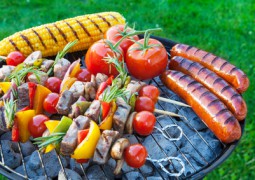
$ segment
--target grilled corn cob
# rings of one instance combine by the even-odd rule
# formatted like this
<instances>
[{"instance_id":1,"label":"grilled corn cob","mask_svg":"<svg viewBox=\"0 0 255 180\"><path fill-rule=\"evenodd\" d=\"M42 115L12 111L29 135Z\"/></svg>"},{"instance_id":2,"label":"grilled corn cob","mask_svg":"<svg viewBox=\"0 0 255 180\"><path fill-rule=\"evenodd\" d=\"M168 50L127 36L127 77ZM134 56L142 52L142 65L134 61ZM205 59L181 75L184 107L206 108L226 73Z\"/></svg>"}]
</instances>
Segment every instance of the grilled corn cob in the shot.
<instances>
[{"instance_id":1,"label":"grilled corn cob","mask_svg":"<svg viewBox=\"0 0 255 180\"><path fill-rule=\"evenodd\" d=\"M41 51L44 57L56 55L58 51L62 50L67 43L76 39L80 41L69 51L71 52L83 50L87 49L92 43L102 38L104 33L106 32L108 28L117 24L124 24L125 20L123 16L116 12L101 12L103 13L91 14L67 19L48 24L42 25L18 32L0 41L0 55L7 56L10 52L15 51L20 51L26 56L37 50Z\"/></svg>"}]
</instances>

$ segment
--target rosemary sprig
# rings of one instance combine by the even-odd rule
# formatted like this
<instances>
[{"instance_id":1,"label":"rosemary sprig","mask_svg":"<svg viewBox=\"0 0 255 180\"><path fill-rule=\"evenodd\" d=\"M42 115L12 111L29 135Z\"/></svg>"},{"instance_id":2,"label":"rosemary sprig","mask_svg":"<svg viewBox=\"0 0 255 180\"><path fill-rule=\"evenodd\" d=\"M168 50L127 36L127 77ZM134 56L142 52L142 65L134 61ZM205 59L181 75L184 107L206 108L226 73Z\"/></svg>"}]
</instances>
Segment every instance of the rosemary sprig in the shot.
<instances>
[{"instance_id":1,"label":"rosemary sprig","mask_svg":"<svg viewBox=\"0 0 255 180\"><path fill-rule=\"evenodd\" d=\"M124 89L123 88L121 89L118 88L120 87L112 85L110 88L108 88L103 92L102 101L110 103L113 100L119 97L123 98L125 101L126 97L126 96L128 92ZM113 79L116 80L116 79L117 78ZM113 82L114 84L114 81Z\"/></svg>"},{"instance_id":2,"label":"rosemary sprig","mask_svg":"<svg viewBox=\"0 0 255 180\"><path fill-rule=\"evenodd\" d=\"M61 132L57 133L54 133L48 136L35 138L33 144L34 144L38 145L40 151L45 148L49 145L51 144L55 145L59 144L62 140L66 133L62 133Z\"/></svg>"},{"instance_id":3,"label":"rosemary sprig","mask_svg":"<svg viewBox=\"0 0 255 180\"><path fill-rule=\"evenodd\" d=\"M70 50L78 41L77 39L73 41L68 43L64 48L62 51L58 52L58 53L53 64L49 70L48 70L47 74L50 75L53 73L54 66L58 63L58 61L66 55Z\"/></svg>"},{"instance_id":4,"label":"rosemary sprig","mask_svg":"<svg viewBox=\"0 0 255 180\"><path fill-rule=\"evenodd\" d=\"M11 93L10 98L9 100L4 100L4 106L5 110L4 108L5 117L7 118L7 122L6 124L8 129L11 129L13 125L16 111L17 110L17 106L16 101L18 100L14 100L14 98L12 94Z\"/></svg>"}]
</instances>

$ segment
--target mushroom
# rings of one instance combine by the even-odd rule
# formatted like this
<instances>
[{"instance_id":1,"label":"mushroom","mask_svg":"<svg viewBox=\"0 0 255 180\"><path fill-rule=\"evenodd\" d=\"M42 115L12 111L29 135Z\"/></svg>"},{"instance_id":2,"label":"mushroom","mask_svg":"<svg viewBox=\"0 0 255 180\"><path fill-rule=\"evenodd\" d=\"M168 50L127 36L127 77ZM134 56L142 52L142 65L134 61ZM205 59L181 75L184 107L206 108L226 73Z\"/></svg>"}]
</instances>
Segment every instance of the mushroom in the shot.
<instances>
[{"instance_id":1,"label":"mushroom","mask_svg":"<svg viewBox=\"0 0 255 180\"><path fill-rule=\"evenodd\" d=\"M123 165L124 161L123 153L124 153L125 148L126 148L130 145L130 141L128 139L124 138L121 138L117 140L114 144L111 149L111 157L116 160L116 166L114 172L115 175L119 174Z\"/></svg>"},{"instance_id":2,"label":"mushroom","mask_svg":"<svg viewBox=\"0 0 255 180\"><path fill-rule=\"evenodd\" d=\"M135 116L137 113L138 112L132 112L127 121L125 127L125 132L128 134L133 134L133 120Z\"/></svg>"}]
</instances>

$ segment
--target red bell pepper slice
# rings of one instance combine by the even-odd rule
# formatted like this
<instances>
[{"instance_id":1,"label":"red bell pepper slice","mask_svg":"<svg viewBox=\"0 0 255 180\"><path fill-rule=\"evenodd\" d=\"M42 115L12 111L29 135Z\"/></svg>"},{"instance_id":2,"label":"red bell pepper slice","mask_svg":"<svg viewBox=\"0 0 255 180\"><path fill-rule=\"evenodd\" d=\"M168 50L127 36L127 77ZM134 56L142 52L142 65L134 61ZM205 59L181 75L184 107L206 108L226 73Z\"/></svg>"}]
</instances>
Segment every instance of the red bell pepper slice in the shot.
<instances>
[{"instance_id":1,"label":"red bell pepper slice","mask_svg":"<svg viewBox=\"0 0 255 180\"><path fill-rule=\"evenodd\" d=\"M14 123L12 129L12 141L17 142L19 141L19 136L18 121L16 120L14 120Z\"/></svg>"},{"instance_id":2,"label":"red bell pepper slice","mask_svg":"<svg viewBox=\"0 0 255 180\"><path fill-rule=\"evenodd\" d=\"M114 76L112 74L106 81L107 85L111 85L114 78Z\"/></svg>"},{"instance_id":3,"label":"red bell pepper slice","mask_svg":"<svg viewBox=\"0 0 255 180\"><path fill-rule=\"evenodd\" d=\"M99 97L107 87L109 85L105 82L102 82L99 86L99 87L96 93L96 98L94 99L98 100L99 98Z\"/></svg>"},{"instance_id":4,"label":"red bell pepper slice","mask_svg":"<svg viewBox=\"0 0 255 180\"><path fill-rule=\"evenodd\" d=\"M28 106L25 107L19 111L24 111L32 109Z\"/></svg>"},{"instance_id":5,"label":"red bell pepper slice","mask_svg":"<svg viewBox=\"0 0 255 180\"><path fill-rule=\"evenodd\" d=\"M77 159L76 162L78 163L82 163L80 164L85 163L86 163L90 160L88 159Z\"/></svg>"},{"instance_id":6,"label":"red bell pepper slice","mask_svg":"<svg viewBox=\"0 0 255 180\"><path fill-rule=\"evenodd\" d=\"M32 110L33 108L33 106L35 94L36 90L37 84L36 84L32 82L28 82L29 94L29 99L30 103L29 106Z\"/></svg>"},{"instance_id":7,"label":"red bell pepper slice","mask_svg":"<svg viewBox=\"0 0 255 180\"><path fill-rule=\"evenodd\" d=\"M86 129L78 131L78 144L79 144L85 139L89 132L89 129Z\"/></svg>"},{"instance_id":8,"label":"red bell pepper slice","mask_svg":"<svg viewBox=\"0 0 255 180\"><path fill-rule=\"evenodd\" d=\"M110 110L111 104L107 102L102 101L101 103L102 111L102 119L105 119L107 116Z\"/></svg>"}]
</instances>

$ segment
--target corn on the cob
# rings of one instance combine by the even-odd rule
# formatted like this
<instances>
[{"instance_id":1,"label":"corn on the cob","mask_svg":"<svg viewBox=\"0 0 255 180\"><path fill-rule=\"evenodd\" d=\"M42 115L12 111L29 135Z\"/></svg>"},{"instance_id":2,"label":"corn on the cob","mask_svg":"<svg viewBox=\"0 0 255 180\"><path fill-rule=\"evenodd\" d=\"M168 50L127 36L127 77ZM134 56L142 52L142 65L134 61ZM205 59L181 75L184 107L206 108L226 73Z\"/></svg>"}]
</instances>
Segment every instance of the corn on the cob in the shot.
<instances>
[{"instance_id":1,"label":"corn on the cob","mask_svg":"<svg viewBox=\"0 0 255 180\"><path fill-rule=\"evenodd\" d=\"M102 38L104 33L106 32L108 28L117 24L124 24L125 20L123 16L116 12L102 12L104 13L99 13L80 16L59 21L52 23L39 26L18 32L0 41L0 55L7 56L10 52L15 51L20 51L26 56L37 50L41 51L44 57L56 55L58 51L62 50L67 43L76 39L80 41L69 51L71 52L78 51L86 49L94 42Z\"/></svg>"}]
</instances>

